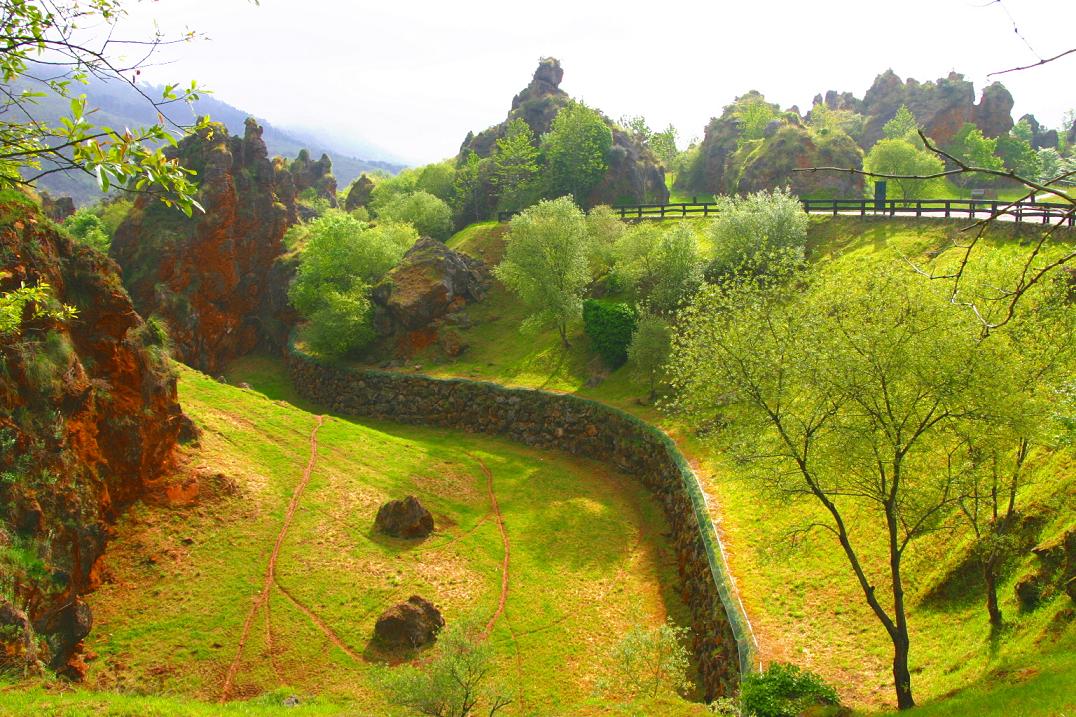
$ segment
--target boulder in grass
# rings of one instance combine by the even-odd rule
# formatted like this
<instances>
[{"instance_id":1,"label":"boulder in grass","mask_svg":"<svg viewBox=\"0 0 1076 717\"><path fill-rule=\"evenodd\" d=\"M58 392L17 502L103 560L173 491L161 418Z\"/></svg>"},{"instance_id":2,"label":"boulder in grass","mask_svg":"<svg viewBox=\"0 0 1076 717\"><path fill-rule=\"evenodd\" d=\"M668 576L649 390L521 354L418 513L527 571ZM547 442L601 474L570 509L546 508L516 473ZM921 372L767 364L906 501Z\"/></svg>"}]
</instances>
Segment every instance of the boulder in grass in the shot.
<instances>
[{"instance_id":1,"label":"boulder in grass","mask_svg":"<svg viewBox=\"0 0 1076 717\"><path fill-rule=\"evenodd\" d=\"M409 539L425 538L434 530L434 523L432 515L414 496L408 496L401 500L393 500L386 503L379 508L375 521L375 528L380 532L393 537Z\"/></svg>"},{"instance_id":2,"label":"boulder in grass","mask_svg":"<svg viewBox=\"0 0 1076 717\"><path fill-rule=\"evenodd\" d=\"M430 602L418 596L411 596L407 601L388 608L377 620L374 631L375 641L385 648L394 649L412 649L424 646L433 642L445 623L440 611Z\"/></svg>"}]
</instances>

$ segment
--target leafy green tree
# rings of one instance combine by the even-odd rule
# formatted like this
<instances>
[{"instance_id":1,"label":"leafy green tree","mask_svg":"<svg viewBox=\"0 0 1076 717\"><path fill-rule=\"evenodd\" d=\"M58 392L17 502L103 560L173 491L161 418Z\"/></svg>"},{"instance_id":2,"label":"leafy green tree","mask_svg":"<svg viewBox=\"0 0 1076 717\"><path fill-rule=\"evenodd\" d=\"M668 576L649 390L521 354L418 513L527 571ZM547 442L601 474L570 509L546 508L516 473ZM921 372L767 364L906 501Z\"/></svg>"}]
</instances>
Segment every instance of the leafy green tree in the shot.
<instances>
[{"instance_id":1,"label":"leafy green tree","mask_svg":"<svg viewBox=\"0 0 1076 717\"><path fill-rule=\"evenodd\" d=\"M480 205L479 199L482 185L481 178L481 167L482 161L475 152L468 150L465 157L457 167L455 179L455 201L453 202L457 215L462 218L465 223L482 220L482 215L479 209Z\"/></svg>"},{"instance_id":2,"label":"leafy green tree","mask_svg":"<svg viewBox=\"0 0 1076 717\"><path fill-rule=\"evenodd\" d=\"M21 84L28 89L5 91L0 99L0 188L31 184L39 178L56 171L80 171L95 176L101 191L117 188L155 194L168 206L176 206L189 216L195 208L199 209L189 171L165 156L161 145L176 143L173 133L181 133L204 126L208 119L199 120L197 128L183 127L166 119L171 104L199 99L200 89L195 82L187 86L167 85L158 100L139 92L162 120L150 126L118 129L96 124L85 95L77 91L91 76L133 86L139 69L157 47L194 38L190 32L171 40L159 36L152 40L118 39L125 11L121 0L60 0L48 3L20 0L4 4L1 11L4 47L0 55L0 68L6 88ZM55 125L43 121L37 102L49 95L68 101L68 113ZM101 38L92 47L79 41L84 28L96 28ZM141 60L133 63L121 58L136 49Z\"/></svg>"},{"instance_id":3,"label":"leafy green tree","mask_svg":"<svg viewBox=\"0 0 1076 717\"><path fill-rule=\"evenodd\" d=\"M972 123L965 123L954 137L949 147L949 152L969 166L987 169L1001 170L1004 166L1002 159L997 156L997 138L986 138L981 130ZM959 176L958 181L964 186L976 178L969 174Z\"/></svg>"},{"instance_id":4,"label":"leafy green tree","mask_svg":"<svg viewBox=\"0 0 1076 717\"><path fill-rule=\"evenodd\" d=\"M539 172L538 156L539 152L535 144L533 132L527 123L521 119L516 119L508 124L505 136L497 140L493 155L493 183L499 195L501 210L514 211L529 205L535 199L536 191L535 183Z\"/></svg>"},{"instance_id":5,"label":"leafy green tree","mask_svg":"<svg viewBox=\"0 0 1076 717\"><path fill-rule=\"evenodd\" d=\"M676 144L678 133L675 127L670 123L662 132L653 132L647 144L667 169L675 170L679 153Z\"/></svg>"},{"instance_id":6,"label":"leafy green tree","mask_svg":"<svg viewBox=\"0 0 1076 717\"><path fill-rule=\"evenodd\" d=\"M753 92L737 100L734 114L740 123L739 142L762 139L767 125L779 116L779 111L776 105L767 102L762 95Z\"/></svg>"},{"instance_id":7,"label":"leafy green tree","mask_svg":"<svg viewBox=\"0 0 1076 717\"><path fill-rule=\"evenodd\" d=\"M883 125L883 134L886 139L895 140L904 140L915 145L922 144L918 134L919 124L914 115L904 103L898 109L894 117Z\"/></svg>"},{"instance_id":8,"label":"leafy green tree","mask_svg":"<svg viewBox=\"0 0 1076 717\"><path fill-rule=\"evenodd\" d=\"M763 191L742 197L718 197L719 214L712 226L712 238L715 249L715 257L707 270L708 278L715 280L733 273L747 271L764 274L783 266L788 257L801 262L805 255L808 219L798 199L785 190L776 190L772 192Z\"/></svg>"},{"instance_id":9,"label":"leafy green tree","mask_svg":"<svg viewBox=\"0 0 1076 717\"><path fill-rule=\"evenodd\" d=\"M511 699L503 688L494 683L493 651L489 642L480 638L476 627L468 622L448 628L440 635L434 655L419 666L406 664L391 668L384 668L378 679L390 703L430 717L469 717L481 705L490 717L511 703Z\"/></svg>"},{"instance_id":10,"label":"leafy green tree","mask_svg":"<svg viewBox=\"0 0 1076 717\"><path fill-rule=\"evenodd\" d=\"M422 168L416 183L416 189L427 192L447 203L451 204L455 196L455 169L451 160L428 165Z\"/></svg>"},{"instance_id":11,"label":"leafy green tree","mask_svg":"<svg viewBox=\"0 0 1076 717\"><path fill-rule=\"evenodd\" d=\"M653 401L656 395L658 381L661 371L668 359L671 351L672 329L671 325L665 318L643 309L638 321L627 352L628 362L634 373L646 381L649 389L648 400Z\"/></svg>"},{"instance_id":12,"label":"leafy green tree","mask_svg":"<svg viewBox=\"0 0 1076 717\"><path fill-rule=\"evenodd\" d=\"M681 317L670 366L679 409L690 421L709 422L733 396L735 445L745 446L740 455L749 477L790 500L807 498L826 516L817 518L838 543L870 609L885 630L893 646L893 675L898 707L903 710L914 705L908 660L911 646L902 561L909 544L938 532L954 509L960 480L939 468L939 460L959 447L958 429L983 401L1005 393L990 361L984 361L973 319L933 291L927 280L916 280L903 271L864 263L849 270L777 284L743 276L703 290ZM879 542L886 547L881 555L870 552ZM848 530L854 514L855 532Z\"/></svg>"},{"instance_id":13,"label":"leafy green tree","mask_svg":"<svg viewBox=\"0 0 1076 717\"><path fill-rule=\"evenodd\" d=\"M627 352L636 323L636 312L628 303L599 299L588 299L583 302L582 312L584 331L607 366L613 369L619 368L627 359Z\"/></svg>"},{"instance_id":14,"label":"leafy green tree","mask_svg":"<svg viewBox=\"0 0 1076 717\"><path fill-rule=\"evenodd\" d=\"M544 200L511 219L504 259L495 269L495 274L532 312L524 324L524 329L534 329L544 325L556 326L564 347L569 347L567 328L569 323L579 318L582 310L582 295L590 279L588 267L589 242L586 221L582 212L568 196L552 200Z\"/></svg>"},{"instance_id":15,"label":"leafy green tree","mask_svg":"<svg viewBox=\"0 0 1076 717\"><path fill-rule=\"evenodd\" d=\"M1057 150L1052 148L1042 148L1037 151L1037 157L1039 169L1039 173L1037 177L1038 181L1043 183L1048 182L1062 174L1063 158Z\"/></svg>"},{"instance_id":16,"label":"leafy green tree","mask_svg":"<svg viewBox=\"0 0 1076 717\"><path fill-rule=\"evenodd\" d=\"M331 209L308 226L295 279L289 290L289 297L294 307L308 322L303 336L317 352L334 357L354 354L367 346L375 337L372 325L372 307L369 297L370 287L398 262L417 235L411 226L388 223L371 228L343 211Z\"/></svg>"},{"instance_id":17,"label":"leafy green tree","mask_svg":"<svg viewBox=\"0 0 1076 717\"><path fill-rule=\"evenodd\" d=\"M1034 149L1030 141L1022 137L1019 129L1021 122L1030 131L1030 125L1023 119L1010 133L997 137L997 155L1002 159L1004 166L1021 176L1033 180L1040 175L1042 169L1038 154Z\"/></svg>"},{"instance_id":18,"label":"leafy green tree","mask_svg":"<svg viewBox=\"0 0 1076 717\"><path fill-rule=\"evenodd\" d=\"M690 633L687 628L676 626L671 620L655 628L647 628L637 625L633 626L613 649L611 666L614 676L611 687L626 692L633 697L653 697L663 692L681 692L690 689L691 684L687 676L690 663L687 651L683 644Z\"/></svg>"},{"instance_id":19,"label":"leafy green tree","mask_svg":"<svg viewBox=\"0 0 1076 717\"><path fill-rule=\"evenodd\" d=\"M613 266L615 245L624 234L627 228L625 224L619 217L612 208L607 205L598 205L590 210L587 214L586 221L590 244L591 272L596 277Z\"/></svg>"},{"instance_id":20,"label":"leafy green tree","mask_svg":"<svg viewBox=\"0 0 1076 717\"><path fill-rule=\"evenodd\" d=\"M685 298L691 295L703 281L703 267L694 232L688 223L679 223L668 228L652 224L638 225L627 230L614 247L614 273L630 292L636 301L649 303L656 311L671 312Z\"/></svg>"},{"instance_id":21,"label":"leafy green tree","mask_svg":"<svg viewBox=\"0 0 1076 717\"><path fill-rule=\"evenodd\" d=\"M93 247L106 254L109 250L111 238L105 229L104 223L97 215L87 209L83 208L67 218L64 222L64 227L79 241Z\"/></svg>"},{"instance_id":22,"label":"leafy green tree","mask_svg":"<svg viewBox=\"0 0 1076 717\"><path fill-rule=\"evenodd\" d=\"M376 215L385 206L402 196L412 193L419 190L418 183L421 176L421 170L410 168L404 170L393 176L387 176L383 173L375 176L375 185L371 192L369 207Z\"/></svg>"},{"instance_id":23,"label":"leafy green tree","mask_svg":"<svg viewBox=\"0 0 1076 717\"><path fill-rule=\"evenodd\" d=\"M451 209L444 201L427 192L421 190L396 196L386 203L378 210L378 218L382 220L411 223L420 234L443 242L450 237L453 229Z\"/></svg>"},{"instance_id":24,"label":"leafy green tree","mask_svg":"<svg viewBox=\"0 0 1076 717\"><path fill-rule=\"evenodd\" d=\"M940 172L945 168L941 159L927 150L918 148L911 140L900 138L880 139L871 149L864 160L865 171L882 174L899 175L928 175ZM886 180L893 184L898 191L902 200L923 198L938 191L942 183L935 179L902 178Z\"/></svg>"},{"instance_id":25,"label":"leafy green tree","mask_svg":"<svg viewBox=\"0 0 1076 717\"><path fill-rule=\"evenodd\" d=\"M612 146L612 134L602 115L580 102L572 101L557 113L549 132L542 137L541 148L545 157L549 193L555 196L570 195L579 204L583 204L591 192L603 178L608 166L608 154Z\"/></svg>"}]
</instances>

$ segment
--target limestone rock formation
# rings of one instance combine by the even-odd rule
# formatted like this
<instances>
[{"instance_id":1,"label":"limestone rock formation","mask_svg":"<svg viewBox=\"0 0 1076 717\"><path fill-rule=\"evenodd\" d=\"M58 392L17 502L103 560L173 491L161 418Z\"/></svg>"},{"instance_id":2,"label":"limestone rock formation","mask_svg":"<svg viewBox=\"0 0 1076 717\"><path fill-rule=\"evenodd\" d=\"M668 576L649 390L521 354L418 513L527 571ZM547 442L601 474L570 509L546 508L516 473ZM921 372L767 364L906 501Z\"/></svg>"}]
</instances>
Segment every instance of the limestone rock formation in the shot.
<instances>
[{"instance_id":1,"label":"limestone rock formation","mask_svg":"<svg viewBox=\"0 0 1076 717\"><path fill-rule=\"evenodd\" d=\"M5 201L0 212L14 219L0 228L3 261L0 291L47 282L57 301L77 307L78 317L65 323L25 315L22 335L0 340L0 358L6 370L0 374L0 472L14 472L20 479L0 482L0 535L17 537L43 564L36 574L0 559L0 571L12 587L15 600L44 641L42 658L54 669L78 678L78 645L93 622L87 606L78 597L97 585L97 562L104 549L112 521L121 508L145 493L152 481L172 465L174 447L183 422L176 391L176 381L165 358L159 334L139 317L120 281L117 266L104 255L57 232L38 210L22 202ZM16 631L0 635L0 654L27 653ZM18 616L8 612L2 620L18 622Z\"/></svg>"},{"instance_id":2,"label":"limestone rock formation","mask_svg":"<svg viewBox=\"0 0 1076 717\"><path fill-rule=\"evenodd\" d=\"M745 157L742 166L733 164L731 168L737 178L736 191L746 193L788 186L794 194L801 196L822 193L840 197L862 196L864 179L859 175L834 172L797 172L792 170L820 166L832 166L862 168L863 154L853 140L845 134L818 136L801 127L794 126L782 120L774 120L779 124L764 140Z\"/></svg>"},{"instance_id":3,"label":"limestone rock formation","mask_svg":"<svg viewBox=\"0 0 1076 717\"><path fill-rule=\"evenodd\" d=\"M123 268L124 281L140 314L159 314L168 324L176 358L201 370L217 374L227 361L261 346L274 347L285 343L291 316L268 299L274 288L270 281L274 264L283 251L283 236L294 209L295 188L280 180L280 168L269 161L259 125L248 119L244 137L229 137L222 125L215 125L183 140L173 152L184 166L196 170L200 184L199 199L206 211L191 218L142 197L113 237L111 254Z\"/></svg>"},{"instance_id":4,"label":"limestone rock formation","mask_svg":"<svg viewBox=\"0 0 1076 717\"><path fill-rule=\"evenodd\" d=\"M609 165L606 175L587 199L588 204L653 201L664 202L668 200L668 191L665 185L664 169L651 151L639 143L629 134L616 127L613 122L605 118L613 133L613 145L608 158ZM554 58L542 58L529 85L513 98L511 109L506 120L475 135L469 133L461 147L460 158L472 151L480 157L491 156L498 139L504 136L511 121L521 119L526 122L537 139L549 131L558 112L572 100L559 86L564 74L559 62Z\"/></svg>"},{"instance_id":5,"label":"limestone rock formation","mask_svg":"<svg viewBox=\"0 0 1076 717\"><path fill-rule=\"evenodd\" d=\"M369 204L374 186L374 182L364 173L351 185L346 198L344 207L346 211L352 211L360 207L364 207Z\"/></svg>"},{"instance_id":6,"label":"limestone rock formation","mask_svg":"<svg viewBox=\"0 0 1076 717\"><path fill-rule=\"evenodd\" d=\"M1042 126L1034 115L1030 114L1025 114L1020 118L1020 122L1026 121L1030 127L1032 132L1032 147L1035 149L1051 148L1055 149L1059 146L1060 140L1058 131L1054 129L1047 129Z\"/></svg>"},{"instance_id":7,"label":"limestone rock formation","mask_svg":"<svg viewBox=\"0 0 1076 717\"><path fill-rule=\"evenodd\" d=\"M57 223L61 223L67 218L76 212L76 208L73 200L70 196L63 196L54 198L47 192L41 191L41 200L44 213L48 218Z\"/></svg>"},{"instance_id":8,"label":"limestone rock formation","mask_svg":"<svg viewBox=\"0 0 1076 717\"><path fill-rule=\"evenodd\" d=\"M374 323L383 336L399 329L406 331L421 329L467 302L481 300L489 283L489 272L483 262L450 249L440 242L423 237L409 250L398 265L389 272L373 290L372 297L376 306Z\"/></svg>"},{"instance_id":9,"label":"limestone rock formation","mask_svg":"<svg viewBox=\"0 0 1076 717\"><path fill-rule=\"evenodd\" d=\"M381 646L393 650L418 648L432 643L445 624L444 618L434 604L418 596L413 595L405 602L392 606L380 615L375 625L374 634L375 641Z\"/></svg>"},{"instance_id":10,"label":"limestone rock formation","mask_svg":"<svg viewBox=\"0 0 1076 717\"><path fill-rule=\"evenodd\" d=\"M414 497L410 495L401 500L393 500L384 504L379 508L375 521L375 529L380 532L396 538L414 539L427 537L434 529L433 515Z\"/></svg>"}]
</instances>

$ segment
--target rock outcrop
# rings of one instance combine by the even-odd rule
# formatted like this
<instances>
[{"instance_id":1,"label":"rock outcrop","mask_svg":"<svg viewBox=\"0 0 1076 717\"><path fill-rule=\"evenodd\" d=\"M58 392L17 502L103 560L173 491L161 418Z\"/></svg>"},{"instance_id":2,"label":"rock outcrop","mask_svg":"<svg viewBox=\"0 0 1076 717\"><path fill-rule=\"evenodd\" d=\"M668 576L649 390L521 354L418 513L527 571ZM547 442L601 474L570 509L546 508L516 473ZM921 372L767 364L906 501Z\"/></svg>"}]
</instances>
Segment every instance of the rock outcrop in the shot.
<instances>
[{"instance_id":1,"label":"rock outcrop","mask_svg":"<svg viewBox=\"0 0 1076 717\"><path fill-rule=\"evenodd\" d=\"M375 521L375 530L395 538L414 539L425 538L434 530L434 523L432 514L414 496L410 495L401 500L393 500L384 504L379 508Z\"/></svg>"},{"instance_id":2,"label":"rock outcrop","mask_svg":"<svg viewBox=\"0 0 1076 717\"><path fill-rule=\"evenodd\" d=\"M301 193L309 189L314 190L316 196L329 202L331 207L337 207L337 185L336 180L332 173L332 161L324 152L318 161L311 161L308 150L302 149L296 159L290 163L289 168L296 192Z\"/></svg>"},{"instance_id":3,"label":"rock outcrop","mask_svg":"<svg viewBox=\"0 0 1076 717\"><path fill-rule=\"evenodd\" d=\"M61 223L76 212L76 208L72 197L64 196L53 198L48 192L42 191L40 196L44 213L48 218L57 223Z\"/></svg>"},{"instance_id":4,"label":"rock outcrop","mask_svg":"<svg viewBox=\"0 0 1076 717\"><path fill-rule=\"evenodd\" d=\"M413 595L405 602L392 606L380 615L375 625L374 640L379 646L392 650L415 649L432 643L445 624L444 618L434 604L418 596Z\"/></svg>"},{"instance_id":5,"label":"rock outcrop","mask_svg":"<svg viewBox=\"0 0 1076 717\"><path fill-rule=\"evenodd\" d=\"M798 127L781 120L774 120L779 124L771 130L767 127L767 135L758 147L754 148L744 157L742 167L733 162L730 168L736 180L735 191L747 193L787 186L798 196L816 195L821 193L839 197L861 197L863 190L863 176L840 172L799 172L794 170L812 167L829 166L862 168L863 154L852 138L845 134L817 135L802 127Z\"/></svg>"},{"instance_id":6,"label":"rock outcrop","mask_svg":"<svg viewBox=\"0 0 1076 717\"><path fill-rule=\"evenodd\" d=\"M878 76L861 101L845 93L841 95L831 92L826 93L827 100L832 95L843 108L853 110L867 117L861 144L865 150L882 138L884 124L892 119L901 105L907 105L929 137L943 145L949 142L965 123L975 123L987 137L995 137L1005 133L1014 126L1011 114L1014 99L1004 86L995 82L984 89L979 104L975 103L974 85L961 74L954 72L935 81L921 83L910 77L905 82L890 69Z\"/></svg>"},{"instance_id":7,"label":"rock outcrop","mask_svg":"<svg viewBox=\"0 0 1076 717\"><path fill-rule=\"evenodd\" d=\"M160 332L139 317L121 283L116 264L98 252L59 233L31 203L4 198L0 213L13 219L0 227L4 278L0 279L0 291L46 283L57 301L78 308L77 318L66 321L38 318L27 308L20 335L0 337L0 357L6 370L0 374L0 473L15 478L0 481L0 537L20 545L24 563L0 555L0 570L13 591L14 603L0 607L0 623L18 628L0 633L0 654L38 655L57 671L76 678L82 673L77 649L92 625L92 614L79 596L97 586L96 567L119 509L145 493L150 483L171 466L177 437L185 421L177 401L175 376L170 372ZM28 619L41 642L28 644L20 612Z\"/></svg>"},{"instance_id":8,"label":"rock outcrop","mask_svg":"<svg viewBox=\"0 0 1076 717\"><path fill-rule=\"evenodd\" d=\"M345 210L350 212L361 207L365 207L369 204L374 186L374 182L364 173L350 186L344 205Z\"/></svg>"},{"instance_id":9,"label":"rock outcrop","mask_svg":"<svg viewBox=\"0 0 1076 717\"><path fill-rule=\"evenodd\" d=\"M262 346L282 346L294 316L271 301L273 268L283 251L283 236L294 210L295 186L281 179L281 167L270 162L259 125L248 119L244 137L229 137L223 126L216 124L181 141L172 152L183 165L198 172L199 200L206 211L188 219L175 210L141 197L112 240L111 254L123 268L124 281L140 313L161 315L168 326L176 358L201 370L217 373L227 361Z\"/></svg>"},{"instance_id":10,"label":"rock outcrop","mask_svg":"<svg viewBox=\"0 0 1076 717\"><path fill-rule=\"evenodd\" d=\"M613 145L607 158L608 168L605 176L587 199L589 205L629 202L664 202L668 200L668 191L665 185L664 169L652 152L614 124L611 120L605 118L613 133ZM549 131L558 112L571 102L570 96L559 87L563 77L563 70L556 58L542 58L529 85L513 98L511 109L505 121L476 135L469 133L462 144L459 155L462 160L472 151L480 157L487 157L492 154L497 140L504 136L511 121L521 119L528 124L536 140Z\"/></svg>"},{"instance_id":11,"label":"rock outcrop","mask_svg":"<svg viewBox=\"0 0 1076 717\"><path fill-rule=\"evenodd\" d=\"M1031 129L1032 133L1032 138L1031 142L1032 146L1035 150L1046 148L1057 149L1060 143L1060 137L1058 131L1054 129L1047 129L1042 126L1034 115L1030 114L1025 114L1020 118L1020 122L1027 122Z\"/></svg>"}]
</instances>

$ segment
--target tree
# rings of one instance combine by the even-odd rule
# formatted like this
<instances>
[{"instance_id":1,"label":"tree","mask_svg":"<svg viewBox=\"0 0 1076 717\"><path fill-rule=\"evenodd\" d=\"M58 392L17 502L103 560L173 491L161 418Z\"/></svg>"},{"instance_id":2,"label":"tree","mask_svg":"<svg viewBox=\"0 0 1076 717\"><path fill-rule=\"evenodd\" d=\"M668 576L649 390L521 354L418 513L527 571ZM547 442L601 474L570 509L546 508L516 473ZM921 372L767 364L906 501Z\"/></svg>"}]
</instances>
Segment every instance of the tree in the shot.
<instances>
[{"instance_id":1,"label":"tree","mask_svg":"<svg viewBox=\"0 0 1076 717\"><path fill-rule=\"evenodd\" d=\"M493 155L493 183L500 197L500 208L506 211L515 211L531 204L535 193L535 181L539 172L538 157L538 150L534 143L534 136L529 125L523 119L515 119L509 123L505 136L497 140Z\"/></svg>"},{"instance_id":2,"label":"tree","mask_svg":"<svg viewBox=\"0 0 1076 717\"><path fill-rule=\"evenodd\" d=\"M881 174L902 175L928 175L944 170L944 163L930 152L917 148L911 141L902 138L880 139L872 148L864 160L864 166L867 171ZM901 178L891 180L899 191L901 200L914 199L925 197L937 191L939 182L935 180L923 179Z\"/></svg>"},{"instance_id":3,"label":"tree","mask_svg":"<svg viewBox=\"0 0 1076 717\"><path fill-rule=\"evenodd\" d=\"M654 132L651 136L648 145L661 161L666 168L675 169L675 165L677 161L679 154L676 144L678 133L675 127L670 123L662 132Z\"/></svg>"},{"instance_id":4,"label":"tree","mask_svg":"<svg viewBox=\"0 0 1076 717\"><path fill-rule=\"evenodd\" d=\"M1002 170L1004 166L1003 161L996 155L997 149L997 139L987 138L978 127L971 123L965 123L959 131L954 136L949 148L949 153L967 165L978 168L993 170ZM964 186L974 177L975 172L957 176Z\"/></svg>"},{"instance_id":5,"label":"tree","mask_svg":"<svg viewBox=\"0 0 1076 717\"><path fill-rule=\"evenodd\" d=\"M908 546L943 527L958 498L959 479L937 468L939 457L951 454L959 442L956 430L979 401L1002 392L981 354L970 317L930 291L929 283L894 270L865 265L841 274L801 275L799 281L777 283L751 276L730 277L723 286L708 286L682 314L669 371L677 394L676 408L695 423L711 422L731 394L743 463L752 479L790 500L805 498L815 503L823 516L812 524L829 532L838 542L865 600L893 644L892 670L899 709L914 706L909 663L910 643L902 565ZM885 545L884 556L869 554L875 539ZM850 533L848 520L854 511L857 534ZM889 592L884 600L876 590L881 585Z\"/></svg>"},{"instance_id":6,"label":"tree","mask_svg":"<svg viewBox=\"0 0 1076 717\"><path fill-rule=\"evenodd\" d=\"M638 225L627 230L614 246L614 273L638 302L646 302L659 312L671 312L703 282L703 269L694 232L688 223L681 223L667 229L653 224Z\"/></svg>"},{"instance_id":7,"label":"tree","mask_svg":"<svg viewBox=\"0 0 1076 717\"><path fill-rule=\"evenodd\" d=\"M640 314L628 351L628 363L635 373L646 381L649 389L648 400L653 401L656 395L657 384L660 373L668 359L671 351L672 329L667 320L644 309Z\"/></svg>"},{"instance_id":8,"label":"tree","mask_svg":"<svg viewBox=\"0 0 1076 717\"><path fill-rule=\"evenodd\" d=\"M149 96L136 81L140 69L160 46L193 39L191 32L170 41L160 34L148 39L119 39L124 11L122 0L59 0L47 3L21 0L4 3L0 11L4 45L0 53L0 68L6 89L0 102L0 188L34 183L38 179L53 172L78 171L94 175L102 192L114 187L134 192L151 193L190 216L198 206L189 171L179 165L178 159L166 157L160 145L176 143L175 135L201 128L208 119L203 117L196 127L183 127L166 117L170 104L197 100L201 91L195 82L183 87L173 84L165 86L159 99ZM158 113L159 121L151 126L119 129L95 124L85 95L76 92L91 77L130 85ZM50 95L68 102L69 113L53 126L41 119L37 102ZM125 54L140 58L132 63L124 59ZM84 28L94 28L93 36L87 35Z\"/></svg>"},{"instance_id":9,"label":"tree","mask_svg":"<svg viewBox=\"0 0 1076 717\"><path fill-rule=\"evenodd\" d=\"M378 211L377 215L380 220L408 223L414 226L420 235L443 241L451 236L453 226L451 209L444 201L427 192L419 190L408 193L397 195L382 206Z\"/></svg>"},{"instance_id":10,"label":"tree","mask_svg":"<svg viewBox=\"0 0 1076 717\"><path fill-rule=\"evenodd\" d=\"M1010 133L1002 135L997 138L996 151L1006 167L1020 175L1035 178L1040 176L1042 169L1038 154L1032 146L1031 141L1024 138L1019 130L1021 123L1030 131L1030 127L1026 120L1022 120Z\"/></svg>"},{"instance_id":11,"label":"tree","mask_svg":"<svg viewBox=\"0 0 1076 717\"><path fill-rule=\"evenodd\" d=\"M455 178L455 199L454 204L458 215L468 221L480 221L482 217L479 208L479 197L481 189L481 167L482 161L475 152L468 149L466 155L457 168Z\"/></svg>"},{"instance_id":12,"label":"tree","mask_svg":"<svg viewBox=\"0 0 1076 717\"><path fill-rule=\"evenodd\" d=\"M435 654L420 667L405 664L394 668L385 668L379 676L379 681L390 703L407 708L419 714L434 717L469 717L481 703L487 708L490 717L512 702L504 690L490 684L493 676L492 649L488 643L477 636L477 629L468 622L447 629L439 637Z\"/></svg>"},{"instance_id":13,"label":"tree","mask_svg":"<svg viewBox=\"0 0 1076 717\"><path fill-rule=\"evenodd\" d=\"M542 136L541 147L545 157L550 194L554 196L569 195L579 204L583 204L593 189L603 178L608 165L607 157L612 145L612 133L603 117L596 111L579 102L572 101L557 113L549 132Z\"/></svg>"},{"instance_id":14,"label":"tree","mask_svg":"<svg viewBox=\"0 0 1076 717\"><path fill-rule=\"evenodd\" d=\"M550 324L555 326L565 347L570 347L567 332L568 323L578 318L582 310L582 294L589 281L588 260L589 244L585 216L568 196L542 201L512 218L508 234L504 259L495 269L495 274L533 312L523 325L526 330Z\"/></svg>"},{"instance_id":15,"label":"tree","mask_svg":"<svg viewBox=\"0 0 1076 717\"><path fill-rule=\"evenodd\" d=\"M372 307L369 298L370 287L398 262L418 234L409 226L389 223L371 228L343 211L330 210L309 225L295 278L289 290L289 297L294 307L308 322L304 334L314 350L329 356L345 356L363 349L373 340Z\"/></svg>"},{"instance_id":16,"label":"tree","mask_svg":"<svg viewBox=\"0 0 1076 717\"><path fill-rule=\"evenodd\" d=\"M643 696L654 697L663 691L680 692L691 688L686 675L690 664L687 651L683 644L689 632L687 628L677 627L671 620L655 628L648 629L638 625L633 626L614 648L612 666L615 677L615 687L626 691L633 697Z\"/></svg>"},{"instance_id":17,"label":"tree","mask_svg":"<svg viewBox=\"0 0 1076 717\"><path fill-rule=\"evenodd\" d=\"M883 134L886 139L897 140L904 140L914 144L918 142L918 133L919 125L914 115L904 103L898 109L894 117L883 125Z\"/></svg>"},{"instance_id":18,"label":"tree","mask_svg":"<svg viewBox=\"0 0 1076 717\"><path fill-rule=\"evenodd\" d=\"M450 161L446 161L428 165L422 168L416 183L416 189L427 192L449 204L455 199L455 169Z\"/></svg>"},{"instance_id":19,"label":"tree","mask_svg":"<svg viewBox=\"0 0 1076 717\"><path fill-rule=\"evenodd\" d=\"M718 217L712 226L712 238L715 248L715 256L707 271L708 278L713 281L726 275L742 271L750 271L764 274L783 264L788 256L801 262L805 255L808 219L799 200L786 190L764 191L742 197L718 197Z\"/></svg>"},{"instance_id":20,"label":"tree","mask_svg":"<svg viewBox=\"0 0 1076 717\"><path fill-rule=\"evenodd\" d=\"M590 244L591 271L596 276L612 267L616 242L623 236L626 230L626 226L613 209L607 205L599 205L591 209L587 214L586 221Z\"/></svg>"}]
</instances>

